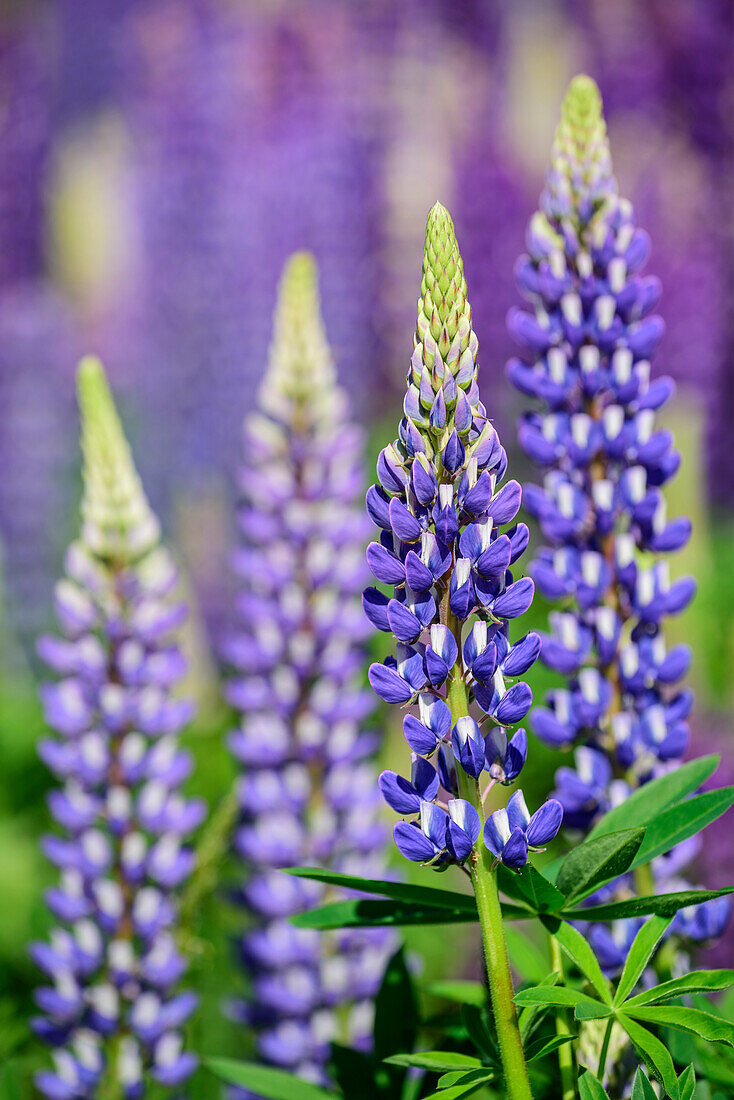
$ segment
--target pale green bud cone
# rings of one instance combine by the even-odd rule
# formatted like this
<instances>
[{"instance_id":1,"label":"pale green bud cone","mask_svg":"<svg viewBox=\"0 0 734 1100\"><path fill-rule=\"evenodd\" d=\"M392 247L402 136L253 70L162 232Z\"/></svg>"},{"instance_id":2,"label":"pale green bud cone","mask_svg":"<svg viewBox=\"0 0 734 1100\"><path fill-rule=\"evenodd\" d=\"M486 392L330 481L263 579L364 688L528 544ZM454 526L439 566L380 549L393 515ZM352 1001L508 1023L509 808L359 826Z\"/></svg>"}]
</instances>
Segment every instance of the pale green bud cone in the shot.
<instances>
[{"instance_id":1,"label":"pale green bud cone","mask_svg":"<svg viewBox=\"0 0 734 1100\"><path fill-rule=\"evenodd\" d=\"M267 371L261 391L261 405L265 411L279 418L310 419L334 414L336 405L344 399L336 384L336 374L321 315L317 265L312 255L306 252L296 252L286 261L280 281Z\"/></svg>"},{"instance_id":2,"label":"pale green bud cone","mask_svg":"<svg viewBox=\"0 0 734 1100\"><path fill-rule=\"evenodd\" d=\"M149 506L133 461L101 362L93 357L86 357L80 363L77 375L77 391L81 421L81 444L83 455L82 541L98 557L124 564L135 560L152 548L159 539L159 525Z\"/></svg>"},{"instance_id":3,"label":"pale green bud cone","mask_svg":"<svg viewBox=\"0 0 734 1100\"><path fill-rule=\"evenodd\" d=\"M613 173L611 156L600 92L594 80L583 74L575 77L568 87L561 109L561 119L555 134L551 155L551 167L546 184L547 212L553 220L568 218L575 228L587 224L616 192L617 188Z\"/></svg>"},{"instance_id":4,"label":"pale green bud cone","mask_svg":"<svg viewBox=\"0 0 734 1100\"><path fill-rule=\"evenodd\" d=\"M428 213L414 349L404 406L406 416L425 438L427 455L442 451L454 428L462 437L467 437L476 416L484 417L476 386L478 341L472 327L472 318L461 257L452 220L447 209L437 202Z\"/></svg>"}]
</instances>

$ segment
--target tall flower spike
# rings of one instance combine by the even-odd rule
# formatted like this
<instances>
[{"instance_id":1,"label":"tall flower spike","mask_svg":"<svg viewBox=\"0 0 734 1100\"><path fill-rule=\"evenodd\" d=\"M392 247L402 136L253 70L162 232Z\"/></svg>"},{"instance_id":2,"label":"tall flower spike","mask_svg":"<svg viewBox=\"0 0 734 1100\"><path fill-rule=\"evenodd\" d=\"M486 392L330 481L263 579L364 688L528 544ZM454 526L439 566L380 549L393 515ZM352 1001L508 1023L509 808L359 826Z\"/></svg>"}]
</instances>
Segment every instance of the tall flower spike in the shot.
<instances>
[{"instance_id":1,"label":"tall flower spike","mask_svg":"<svg viewBox=\"0 0 734 1100\"><path fill-rule=\"evenodd\" d=\"M581 75L572 81L564 102L540 209L530 222L527 238L528 253L517 264L517 279L534 312L511 312L508 324L525 353L508 364L509 377L521 392L540 401L543 411L524 414L518 433L526 453L544 471L543 486L526 486L525 503L548 542L532 564L532 574L543 595L564 605L551 615L552 633L543 640L542 657L547 666L567 677L567 685L548 694L548 706L535 710L533 727L540 738L560 749L575 749L574 767L561 767L555 776L568 827L583 831L632 789L676 766L687 747L692 693L677 686L691 659L688 646L665 647L664 618L683 611L695 592L692 578L671 582L663 555L681 548L691 534L688 518L668 519L661 487L676 473L679 461L670 432L654 428L655 413L674 391L670 378L650 379L650 359L663 335L663 321L653 313L661 291L657 278L641 275L649 250L648 236L636 226L631 204L617 195L599 92L593 80ZM656 864L659 888L664 890L665 860Z\"/></svg>"},{"instance_id":2,"label":"tall flower spike","mask_svg":"<svg viewBox=\"0 0 734 1100\"><path fill-rule=\"evenodd\" d=\"M182 799L177 789L190 770L190 756L178 748L176 735L191 716L190 704L173 696L172 688L185 671L185 662L171 635L185 617L185 607L171 597L178 573L159 539L158 526L141 488L100 362L87 358L77 372L84 465L81 538L67 551L66 575L56 588L56 610L62 637L41 637L38 653L60 679L41 688L47 721L58 737L41 741L40 755L62 783L48 799L59 832L44 839L44 852L60 871L60 883L46 894L48 905L59 924L48 943L33 944L32 955L50 981L35 994L43 1016L34 1021L35 1030L54 1048L55 1070L38 1073L37 1086L51 1100L93 1098L105 1087L128 1100L139 1100L150 1081L174 1088L195 1069L196 1058L183 1050L181 1027L196 1005L194 995L175 991L185 965L174 940L176 890L190 872L194 858L183 840L203 817L203 805Z\"/></svg>"},{"instance_id":3,"label":"tall flower spike","mask_svg":"<svg viewBox=\"0 0 734 1100\"><path fill-rule=\"evenodd\" d=\"M371 708L370 694L358 685L366 630L358 599L365 577L363 554L367 524L358 502L362 487L361 436L348 423L345 395L338 385L320 316L315 263L309 255L299 252L287 262L281 282L268 369L260 391L259 408L246 422L246 455L240 479L242 545L234 559L243 585L237 606L243 625L227 646L226 657L237 673L227 689L230 701L241 713L241 723L229 743L242 769L240 818L234 846L249 870L241 899L257 923L241 939L241 953L252 984L250 1000L237 1007L238 1017L255 1029L261 1059L323 1082L331 1038L365 1047L369 1043L372 1003L390 946L390 934L381 929L322 935L292 927L287 917L312 906L324 893L316 884L280 874L276 869L296 865L319 865L357 875L380 876L385 838L378 821L379 801L371 759L377 739L361 727Z\"/></svg>"},{"instance_id":4,"label":"tall flower spike","mask_svg":"<svg viewBox=\"0 0 734 1100\"><path fill-rule=\"evenodd\" d=\"M452 219L438 202L428 215L416 333L398 438L381 452L377 465L379 483L369 490L366 506L382 534L368 549L367 558L377 581L394 589L391 597L375 587L365 590L362 603L370 622L397 639L397 655L369 668L372 688L388 703L417 704L417 712L404 716L404 735L414 754L411 781L386 771L379 782L386 801L405 818L394 829L395 843L406 858L442 869L453 863L468 863L477 897L509 1097L530 1096L513 1003L505 1001L511 986L506 957L496 946L504 942L494 865L501 860L515 869L526 863L529 845L523 820L511 846L496 842L491 823L483 830L483 796L494 783L516 780L526 757L526 737L522 728L508 741L506 728L523 720L533 696L520 677L536 660L541 639L532 633L511 644L508 624L529 609L534 583L509 572L528 544L528 527L512 524L521 504L521 489L515 480L501 484L508 466L505 452L480 400L477 379L477 343ZM555 827L542 833L549 840L560 827L561 807L550 806Z\"/></svg>"}]
</instances>

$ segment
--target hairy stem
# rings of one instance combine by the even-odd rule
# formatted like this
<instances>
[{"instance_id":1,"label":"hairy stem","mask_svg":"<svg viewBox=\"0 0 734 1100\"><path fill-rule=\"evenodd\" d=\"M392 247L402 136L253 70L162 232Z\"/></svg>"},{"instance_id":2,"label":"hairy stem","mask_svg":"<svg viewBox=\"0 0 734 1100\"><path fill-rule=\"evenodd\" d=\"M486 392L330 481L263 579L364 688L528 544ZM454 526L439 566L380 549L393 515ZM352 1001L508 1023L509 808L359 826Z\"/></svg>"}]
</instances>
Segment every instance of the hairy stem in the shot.
<instances>
[{"instance_id":1,"label":"hairy stem","mask_svg":"<svg viewBox=\"0 0 734 1100\"><path fill-rule=\"evenodd\" d=\"M504 1074L507 1100L532 1100L532 1096L519 1028L497 884L497 876L493 866L494 858L484 844L480 835L471 858L471 875L479 916L491 1002ZM447 700L454 720L469 713L467 690L460 657L448 681ZM484 815L478 782L467 775L457 761L459 795L474 807L483 821ZM460 631L458 622L449 610L447 617L448 624L460 646Z\"/></svg>"},{"instance_id":2,"label":"hairy stem","mask_svg":"<svg viewBox=\"0 0 734 1100\"><path fill-rule=\"evenodd\" d=\"M576 1095L573 1051L571 1043L567 1042L558 1048L558 1058L561 1082L561 1094L562 1100L575 1100ZM549 944L552 970L559 972L563 980L563 959L560 946L555 937L549 934L548 939ZM568 1014L564 1009L556 1013L556 1033L559 1038L571 1035L572 1031L568 1021Z\"/></svg>"}]
</instances>

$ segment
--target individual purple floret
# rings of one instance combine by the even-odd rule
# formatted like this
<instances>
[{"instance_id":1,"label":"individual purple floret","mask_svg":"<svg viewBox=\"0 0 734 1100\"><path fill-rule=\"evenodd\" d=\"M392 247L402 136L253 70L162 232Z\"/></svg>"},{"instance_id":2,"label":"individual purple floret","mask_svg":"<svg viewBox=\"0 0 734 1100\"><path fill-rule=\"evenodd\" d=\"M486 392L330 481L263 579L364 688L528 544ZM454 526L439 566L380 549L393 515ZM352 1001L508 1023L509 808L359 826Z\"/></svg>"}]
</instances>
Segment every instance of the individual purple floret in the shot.
<instances>
[{"instance_id":1,"label":"individual purple floret","mask_svg":"<svg viewBox=\"0 0 734 1100\"><path fill-rule=\"evenodd\" d=\"M566 679L533 714L536 735L558 749L573 749L573 765L558 769L556 796L563 806L566 825L583 832L636 787L674 767L687 749L692 692L678 685L692 659L688 646L666 647L664 620L684 610L694 595L695 582L687 576L671 582L665 555L686 545L692 527L687 517L669 519L661 487L676 473L680 460L670 432L655 426L655 411L666 403L674 388L670 378L650 379L650 360L663 336L663 320L653 312L660 296L659 280L642 274L649 251L649 237L636 225L631 204L618 196L597 86L589 77L572 80L563 106L540 210L532 219L527 234L528 253L519 260L515 275L533 311L512 311L508 322L524 353L507 365L510 379L521 392L541 403L542 411L526 413L519 426L520 441L527 454L544 472L543 484L526 486L524 499L547 541L530 567L541 593L564 607L550 615L551 633L543 639L542 660ZM712 923L705 919L686 923L685 934L693 938Z\"/></svg>"},{"instance_id":2,"label":"individual purple floret","mask_svg":"<svg viewBox=\"0 0 734 1100\"><path fill-rule=\"evenodd\" d=\"M90 1100L104 1094L139 1100L154 1081L175 1088L193 1072L197 1058L183 1049L181 1028L197 1003L193 994L176 990L186 964L175 942L176 890L191 872L194 857L184 838L202 821L204 805L184 799L177 790L190 771L190 757L177 746L177 734L191 716L191 706L172 690L185 671L185 661L172 636L187 614L173 594L178 572L160 541L158 524L146 501L99 361L85 359L77 374L85 471L81 536L68 550L65 576L56 587L56 610L61 636L40 638L39 655L59 678L41 688L46 720L58 736L42 740L39 753L61 782L48 799L58 831L43 840L44 853L59 868L59 882L45 898L58 924L47 943L33 944L32 955L49 980L35 994L42 1015L34 1021L34 1030L54 1048L54 1070L37 1074L36 1085L51 1100Z\"/></svg>"},{"instance_id":3,"label":"individual purple floret","mask_svg":"<svg viewBox=\"0 0 734 1100\"><path fill-rule=\"evenodd\" d=\"M500 809L491 814L484 826L484 841L499 861L512 868L523 867L527 861L528 850L542 851L545 844L555 837L560 828L564 813L562 806L557 800L551 799L531 816L527 808L522 791L518 790L509 799L506 809Z\"/></svg>"},{"instance_id":4,"label":"individual purple floret","mask_svg":"<svg viewBox=\"0 0 734 1100\"><path fill-rule=\"evenodd\" d=\"M477 807L466 793L488 772L482 798L495 783L511 783L520 775L528 748L523 728L508 738L507 729L524 719L533 698L529 686L518 678L537 660L541 638L531 633L511 644L508 624L528 610L533 597L533 581L508 571L527 546L528 528L514 522L522 498L518 482L504 482L508 458L479 398L476 361L478 342L472 328L462 263L449 213L437 203L428 218L417 329L398 439L381 452L377 465L379 482L367 492L367 510L382 534L368 547L367 559L376 580L394 592L369 587L362 598L366 615L376 627L397 637L397 655L369 668L370 684L383 701L418 707L403 718L404 735L414 755L411 782L387 771L379 784L387 803L401 815L419 815L415 820L395 825L395 843L406 858L442 869L452 862L464 863L483 829ZM499 857L501 849L491 831L483 834L490 850ZM528 847L522 829L524 852L511 865L525 864ZM480 723L469 709L475 702Z\"/></svg>"},{"instance_id":5,"label":"individual purple floret","mask_svg":"<svg viewBox=\"0 0 734 1100\"><path fill-rule=\"evenodd\" d=\"M369 1046L373 997L381 979L392 934L380 929L325 935L292 926L287 918L316 904L326 892L316 883L283 875L277 868L317 865L359 876L380 877L385 836L377 817L380 803L371 759L377 738L362 728L373 702L360 683L366 628L358 600L365 577L363 556L367 525L359 502L362 487L361 436L348 422L345 394L338 386L320 315L315 265L309 254L297 253L288 261L282 279L268 369L259 395L259 411L246 420L246 455L240 478L242 544L234 559L242 587L237 606L243 626L227 646L226 657L236 671L227 695L242 717L229 742L242 771L239 789L242 814L233 841L249 872L240 897L256 924L241 937L241 954L251 982L250 997L235 1008L239 1018L255 1029L258 1056L310 1080L324 1081L331 1039L362 1047Z\"/></svg>"}]
</instances>

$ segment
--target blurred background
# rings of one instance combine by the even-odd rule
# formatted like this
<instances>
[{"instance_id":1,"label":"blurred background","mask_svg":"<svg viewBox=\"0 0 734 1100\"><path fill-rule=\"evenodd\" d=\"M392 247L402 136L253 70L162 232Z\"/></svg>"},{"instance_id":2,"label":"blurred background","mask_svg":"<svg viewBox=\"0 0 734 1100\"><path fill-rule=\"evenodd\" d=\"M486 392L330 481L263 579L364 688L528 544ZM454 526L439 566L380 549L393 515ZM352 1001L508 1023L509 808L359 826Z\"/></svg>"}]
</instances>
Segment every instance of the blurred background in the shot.
<instances>
[{"instance_id":1,"label":"blurred background","mask_svg":"<svg viewBox=\"0 0 734 1100\"><path fill-rule=\"evenodd\" d=\"M654 242L649 271L661 277L667 333L654 370L674 375L680 389L668 417L685 458L670 492L670 509L694 516L695 539L673 563L674 572L696 572L699 598L671 631L695 647L693 678L698 700L691 753L723 752L719 781L734 779L734 466L731 441L734 418L734 4L729 0L203 0L6 0L0 7L0 540L2 563L0 642L0 1062L10 1059L0 1097L27 1097L27 1066L39 1057L26 1032L35 975L25 945L48 927L40 895L50 876L36 848L47 820L44 796L49 780L34 751L42 724L36 697L35 635L50 622L51 590L76 525L79 487L73 371L82 351L97 352L108 366L144 481L186 575L195 612L189 647L200 714L189 738L200 764L191 785L216 805L233 776L221 737L229 719L218 699L216 648L225 628L231 588L226 563L234 526L232 507L241 428L265 364L277 276L289 251L309 247L319 260L324 314L341 379L370 437L370 457L394 435L410 353L426 211L437 197L454 213L479 340L482 395L511 453L519 401L503 378L510 350L504 315L518 299L512 270L538 197L564 87L575 71L595 76L604 97L617 175ZM227 964L227 912L204 908L198 983L209 1007L196 1042L207 1053L246 1053L246 1039L222 1023L216 1005ZM711 829L699 866L701 881L714 887L732 879L734 861L724 825ZM530 790L542 796L558 759L532 742ZM430 969L435 940L417 940ZM715 949L719 960L731 959L731 943ZM532 686L541 695L546 681L539 670ZM514 453L515 476L528 472ZM387 756L402 752L393 735Z\"/></svg>"}]
</instances>

